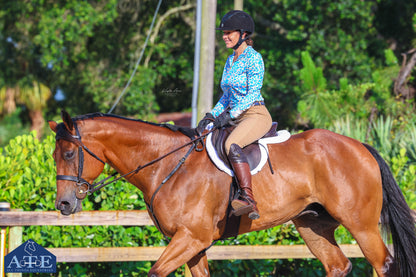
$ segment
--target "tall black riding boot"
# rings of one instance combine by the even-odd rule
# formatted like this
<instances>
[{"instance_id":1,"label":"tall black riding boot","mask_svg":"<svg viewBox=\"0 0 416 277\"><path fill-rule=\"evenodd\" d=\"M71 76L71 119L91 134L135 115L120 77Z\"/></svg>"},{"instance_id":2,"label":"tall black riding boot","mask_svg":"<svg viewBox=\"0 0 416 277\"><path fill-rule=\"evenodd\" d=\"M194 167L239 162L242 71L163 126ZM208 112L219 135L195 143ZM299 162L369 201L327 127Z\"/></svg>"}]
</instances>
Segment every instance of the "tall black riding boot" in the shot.
<instances>
[{"instance_id":1,"label":"tall black riding boot","mask_svg":"<svg viewBox=\"0 0 416 277\"><path fill-rule=\"evenodd\" d=\"M254 199L252 191L251 176L250 168L246 157L241 148L236 144L232 144L230 147L230 151L228 157L233 169L239 185L242 191L240 199L233 200L231 204L233 208L235 215L239 216L248 213L248 217L253 220L260 218L259 212L256 206L256 202Z\"/></svg>"}]
</instances>

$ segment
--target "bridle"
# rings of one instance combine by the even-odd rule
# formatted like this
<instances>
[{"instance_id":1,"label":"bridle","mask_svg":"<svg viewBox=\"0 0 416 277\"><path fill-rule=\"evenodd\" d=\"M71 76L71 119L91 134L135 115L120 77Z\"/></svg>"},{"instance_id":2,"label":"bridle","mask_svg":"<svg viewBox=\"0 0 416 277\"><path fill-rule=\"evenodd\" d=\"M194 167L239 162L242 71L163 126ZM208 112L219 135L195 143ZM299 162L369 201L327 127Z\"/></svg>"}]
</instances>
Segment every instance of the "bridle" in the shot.
<instances>
[{"instance_id":1,"label":"bridle","mask_svg":"<svg viewBox=\"0 0 416 277\"><path fill-rule=\"evenodd\" d=\"M56 141L62 139L78 145L78 172L77 176L67 175L57 175L55 180L59 180L70 181L75 182L77 186L76 195L77 199L81 200L85 198L88 193L92 193L99 189L96 184L90 184L89 182L82 178L82 175L84 167L84 150L96 159L105 165L105 162L96 155L90 150L82 143L81 138L76 122L73 122L76 133L76 135L72 135L66 128L61 128L57 131L56 136Z\"/></svg>"}]
</instances>

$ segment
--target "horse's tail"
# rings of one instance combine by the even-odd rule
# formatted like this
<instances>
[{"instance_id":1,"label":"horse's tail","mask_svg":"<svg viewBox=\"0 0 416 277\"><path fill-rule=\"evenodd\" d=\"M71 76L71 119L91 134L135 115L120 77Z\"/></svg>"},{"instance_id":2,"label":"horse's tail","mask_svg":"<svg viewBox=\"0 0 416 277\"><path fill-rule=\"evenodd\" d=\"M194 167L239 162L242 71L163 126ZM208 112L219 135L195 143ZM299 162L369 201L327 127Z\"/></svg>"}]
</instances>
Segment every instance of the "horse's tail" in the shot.
<instances>
[{"instance_id":1,"label":"horse's tail","mask_svg":"<svg viewBox=\"0 0 416 277\"><path fill-rule=\"evenodd\" d=\"M415 220L413 216L413 211L409 208L399 187L395 180L393 175L389 167L385 161L375 149L367 144L363 144L369 151L377 161L380 169L382 179L383 199L383 203L380 221L383 230L388 236L391 235L393 244L394 254L394 258L399 268L400 274L399 276L406 277L412 277L416 276L416 233Z\"/></svg>"}]
</instances>

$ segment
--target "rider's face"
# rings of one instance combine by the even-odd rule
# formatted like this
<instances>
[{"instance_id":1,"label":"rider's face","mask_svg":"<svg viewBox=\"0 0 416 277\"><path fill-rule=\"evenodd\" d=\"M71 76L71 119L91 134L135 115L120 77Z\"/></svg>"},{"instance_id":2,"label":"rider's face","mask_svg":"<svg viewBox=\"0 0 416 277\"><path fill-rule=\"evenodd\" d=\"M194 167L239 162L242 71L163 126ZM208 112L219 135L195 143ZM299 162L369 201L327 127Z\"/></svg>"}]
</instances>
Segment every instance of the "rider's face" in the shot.
<instances>
[{"instance_id":1,"label":"rider's face","mask_svg":"<svg viewBox=\"0 0 416 277\"><path fill-rule=\"evenodd\" d=\"M240 32L238 31L223 31L223 35L222 37L225 43L227 48L231 48L236 45L239 40L240 34Z\"/></svg>"}]
</instances>

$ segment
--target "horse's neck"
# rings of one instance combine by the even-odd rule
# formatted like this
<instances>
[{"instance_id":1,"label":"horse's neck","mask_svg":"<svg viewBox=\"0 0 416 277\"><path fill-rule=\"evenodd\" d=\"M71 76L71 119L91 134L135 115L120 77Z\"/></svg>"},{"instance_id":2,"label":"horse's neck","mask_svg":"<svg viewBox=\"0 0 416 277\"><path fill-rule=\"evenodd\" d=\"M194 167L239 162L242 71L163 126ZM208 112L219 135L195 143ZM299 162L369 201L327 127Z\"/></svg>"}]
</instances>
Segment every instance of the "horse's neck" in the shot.
<instances>
[{"instance_id":1,"label":"horse's neck","mask_svg":"<svg viewBox=\"0 0 416 277\"><path fill-rule=\"evenodd\" d=\"M180 134L173 132L166 128L149 123L119 119L115 120L113 119L107 122L101 122L97 118L94 122L95 135L99 141L104 147L104 153L106 161L121 174L125 174L158 158L189 141L186 137ZM157 176L159 171L163 171L170 162L171 157L165 157L149 170L147 168L131 177L126 177L129 181L143 191L144 194L153 191L153 187L158 180L154 180Z\"/></svg>"}]
</instances>

